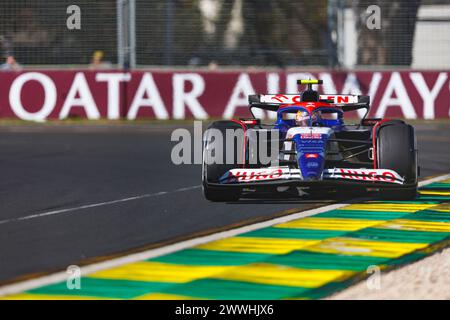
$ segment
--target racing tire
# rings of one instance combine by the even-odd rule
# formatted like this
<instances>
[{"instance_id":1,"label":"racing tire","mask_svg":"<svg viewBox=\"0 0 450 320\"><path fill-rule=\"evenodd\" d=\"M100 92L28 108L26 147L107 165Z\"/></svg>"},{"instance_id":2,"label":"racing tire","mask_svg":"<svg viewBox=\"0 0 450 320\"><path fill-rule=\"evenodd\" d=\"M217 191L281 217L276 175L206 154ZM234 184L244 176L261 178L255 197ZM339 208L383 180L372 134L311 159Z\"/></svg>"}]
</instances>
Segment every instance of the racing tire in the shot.
<instances>
[{"instance_id":1,"label":"racing tire","mask_svg":"<svg viewBox=\"0 0 450 320\"><path fill-rule=\"evenodd\" d=\"M390 169L396 171L400 176L404 177L405 182L409 187L389 188L381 189L381 198L388 200L407 200L414 199L417 195L418 173L416 139L413 127L402 122L395 121L381 126L378 132L377 141L377 158L378 167L384 169Z\"/></svg>"},{"instance_id":2,"label":"racing tire","mask_svg":"<svg viewBox=\"0 0 450 320\"><path fill-rule=\"evenodd\" d=\"M217 186L219 180L228 170L237 168L239 165L237 159L239 153L238 148L243 146L236 143L233 144L234 148L234 158L232 163L226 163L225 159L226 159L226 129L239 130L244 134L241 126L235 122L229 121L217 121L212 123L209 127L204 139L203 150L202 177L202 187L205 198L210 201L217 202L231 202L239 200L242 190L242 189L236 186ZM224 140L222 146L223 163L213 163L212 159L212 155L208 147L211 142L211 132L209 129L217 129L216 133L220 132ZM211 183L215 183L214 187ZM237 133L239 136L240 132Z\"/></svg>"}]
</instances>

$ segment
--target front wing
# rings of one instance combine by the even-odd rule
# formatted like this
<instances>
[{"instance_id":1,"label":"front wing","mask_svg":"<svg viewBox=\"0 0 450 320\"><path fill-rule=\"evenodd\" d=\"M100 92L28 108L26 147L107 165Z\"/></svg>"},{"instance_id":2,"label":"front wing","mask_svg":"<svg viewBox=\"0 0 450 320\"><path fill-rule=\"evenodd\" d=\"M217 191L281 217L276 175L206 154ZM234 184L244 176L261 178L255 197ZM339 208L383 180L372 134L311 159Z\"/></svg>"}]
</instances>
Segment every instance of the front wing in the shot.
<instances>
[{"instance_id":1,"label":"front wing","mask_svg":"<svg viewBox=\"0 0 450 320\"><path fill-rule=\"evenodd\" d=\"M249 168L242 168L229 170L219 179L219 184L224 185L247 186L270 185L286 185L311 186L321 184L343 184L347 183L355 185L359 185L368 187L393 186L405 186L405 180L397 172L387 169L368 169L340 168L324 169L322 175L321 180L304 180L299 169L291 168L287 167Z\"/></svg>"}]
</instances>

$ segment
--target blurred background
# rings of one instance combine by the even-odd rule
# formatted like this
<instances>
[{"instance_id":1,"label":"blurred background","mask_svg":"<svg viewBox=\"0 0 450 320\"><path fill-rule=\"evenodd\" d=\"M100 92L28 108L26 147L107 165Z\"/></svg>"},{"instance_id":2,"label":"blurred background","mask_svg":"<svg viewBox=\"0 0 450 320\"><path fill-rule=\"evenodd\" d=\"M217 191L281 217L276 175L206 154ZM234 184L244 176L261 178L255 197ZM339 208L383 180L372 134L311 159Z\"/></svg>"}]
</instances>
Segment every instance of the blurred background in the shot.
<instances>
[{"instance_id":1,"label":"blurred background","mask_svg":"<svg viewBox=\"0 0 450 320\"><path fill-rule=\"evenodd\" d=\"M24 67L67 67L93 64L105 68L139 68L149 66L169 66L217 68L247 66L275 67L308 66L332 68L363 68L398 67L424 69L450 69L450 0L395 0L391 1L371 0L348 1L344 0L102 0L95 1L87 0L70 1L62 0L1 0L0 5L0 40L2 59L5 63L7 58ZM69 15L66 10L72 3L81 7L81 28L69 30L66 25ZM369 14L365 10L372 5L378 5L381 10L381 29L370 29L365 26Z\"/></svg>"}]
</instances>

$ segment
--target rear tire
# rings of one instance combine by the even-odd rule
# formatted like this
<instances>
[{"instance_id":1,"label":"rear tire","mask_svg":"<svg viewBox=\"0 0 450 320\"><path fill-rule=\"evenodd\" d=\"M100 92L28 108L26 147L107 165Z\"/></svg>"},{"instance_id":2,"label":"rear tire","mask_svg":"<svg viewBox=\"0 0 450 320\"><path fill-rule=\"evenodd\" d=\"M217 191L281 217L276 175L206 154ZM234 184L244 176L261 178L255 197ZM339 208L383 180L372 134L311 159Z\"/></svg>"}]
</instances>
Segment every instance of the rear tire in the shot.
<instances>
[{"instance_id":1,"label":"rear tire","mask_svg":"<svg viewBox=\"0 0 450 320\"><path fill-rule=\"evenodd\" d=\"M388 123L384 125L379 129L377 139L377 158L378 167L382 169L389 169L395 171L405 179L405 183L413 186L410 187L394 189L388 188L380 190L382 199L397 200L405 200L414 199L417 195L418 172L416 142L415 135L413 127L402 122L397 122Z\"/></svg>"},{"instance_id":2,"label":"rear tire","mask_svg":"<svg viewBox=\"0 0 450 320\"><path fill-rule=\"evenodd\" d=\"M228 170L238 168L240 164L237 161L239 154L238 150L243 146L236 143L234 143L234 158L232 163L226 163L226 129L237 130L241 130L243 136L243 131L240 125L231 121L218 121L211 124L208 129L214 129L218 130L217 133L221 133L224 141L222 147L223 163L213 163L212 159L212 155L208 148L212 138L209 131L206 135L204 143L203 154L202 177L203 194L207 200L215 202L230 202L239 200L242 191L240 187L223 185L222 186L212 185L210 183L218 184L220 179Z\"/></svg>"}]
</instances>

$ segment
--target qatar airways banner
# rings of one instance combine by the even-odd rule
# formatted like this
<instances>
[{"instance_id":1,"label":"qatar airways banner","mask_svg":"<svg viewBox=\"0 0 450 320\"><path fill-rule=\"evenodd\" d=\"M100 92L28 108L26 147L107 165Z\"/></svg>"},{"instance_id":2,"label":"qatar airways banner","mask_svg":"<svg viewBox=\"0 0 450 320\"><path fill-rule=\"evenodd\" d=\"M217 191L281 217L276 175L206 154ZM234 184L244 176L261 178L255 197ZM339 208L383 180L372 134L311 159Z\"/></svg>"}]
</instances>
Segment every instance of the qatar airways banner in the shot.
<instances>
[{"instance_id":1,"label":"qatar airways banner","mask_svg":"<svg viewBox=\"0 0 450 320\"><path fill-rule=\"evenodd\" d=\"M33 121L44 121L48 119L65 119L71 117L78 117L90 119L118 119L123 118L131 120L138 118L171 119L206 119L212 117L218 118L249 117L247 96L256 93L266 94L283 93L293 94L298 92L297 79L321 78L325 83L319 88L322 93L362 94L371 96L371 104L370 117L401 117L409 119L426 119L449 118L450 106L450 91L449 72L428 71L338 72L332 71L310 72L207 72L185 71L170 72L158 71L83 71L40 71L0 72L0 118L17 118ZM273 118L275 113L257 110L255 115L262 118ZM355 112L350 116L363 116L364 110L359 113Z\"/></svg>"}]
</instances>

